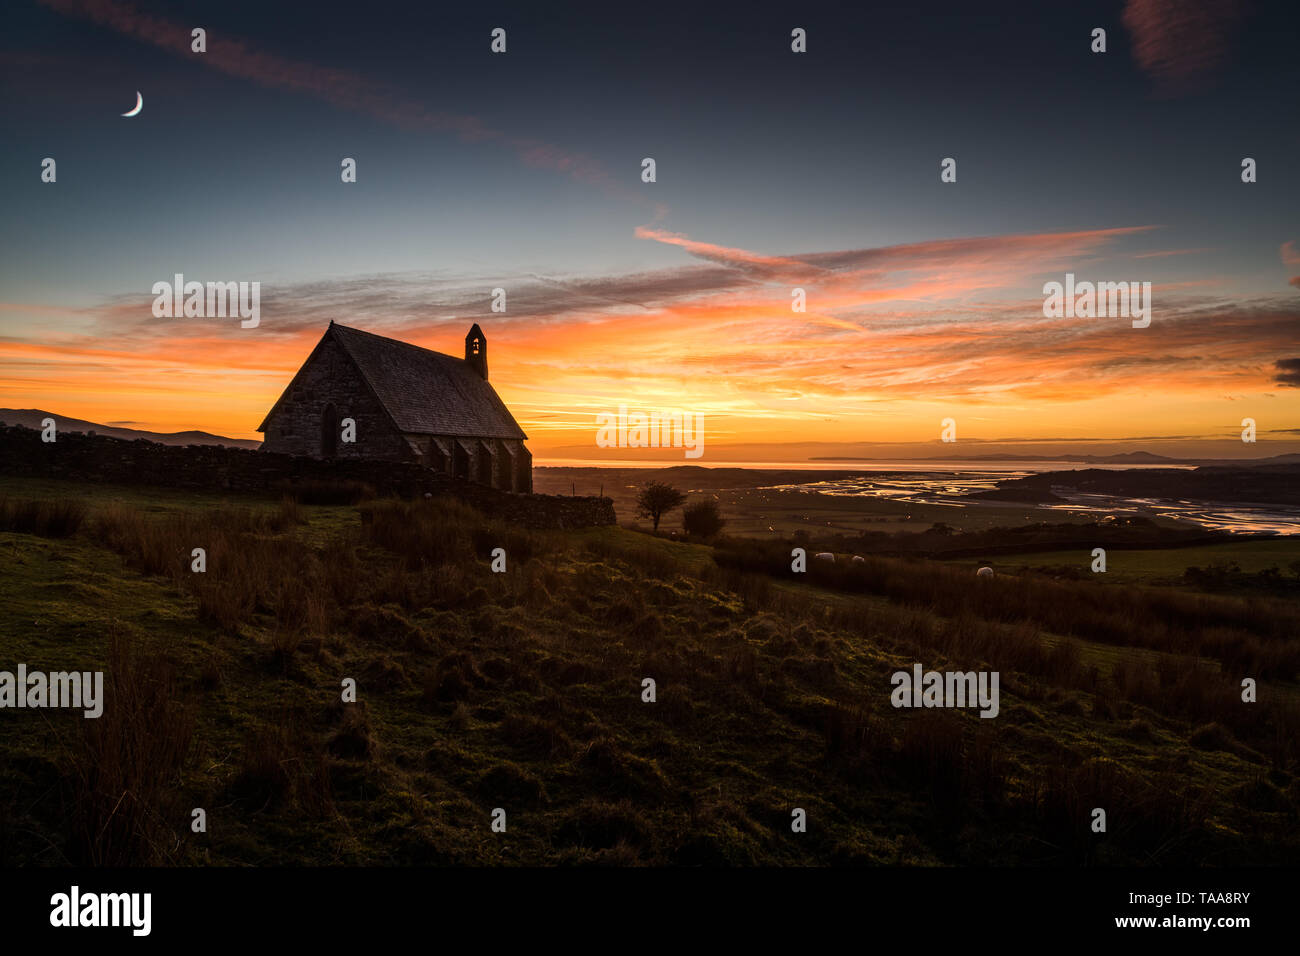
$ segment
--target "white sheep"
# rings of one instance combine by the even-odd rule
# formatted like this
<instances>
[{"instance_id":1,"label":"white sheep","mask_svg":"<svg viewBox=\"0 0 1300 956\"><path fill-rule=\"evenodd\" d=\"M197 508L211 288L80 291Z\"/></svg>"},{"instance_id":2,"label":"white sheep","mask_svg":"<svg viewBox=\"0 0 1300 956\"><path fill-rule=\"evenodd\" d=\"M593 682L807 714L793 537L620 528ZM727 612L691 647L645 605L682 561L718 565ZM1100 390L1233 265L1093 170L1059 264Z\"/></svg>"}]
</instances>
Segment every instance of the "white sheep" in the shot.
<instances>
[{"instance_id":1,"label":"white sheep","mask_svg":"<svg viewBox=\"0 0 1300 956\"><path fill-rule=\"evenodd\" d=\"M991 567L983 566L976 571L978 577L990 577L994 576L994 571Z\"/></svg>"}]
</instances>

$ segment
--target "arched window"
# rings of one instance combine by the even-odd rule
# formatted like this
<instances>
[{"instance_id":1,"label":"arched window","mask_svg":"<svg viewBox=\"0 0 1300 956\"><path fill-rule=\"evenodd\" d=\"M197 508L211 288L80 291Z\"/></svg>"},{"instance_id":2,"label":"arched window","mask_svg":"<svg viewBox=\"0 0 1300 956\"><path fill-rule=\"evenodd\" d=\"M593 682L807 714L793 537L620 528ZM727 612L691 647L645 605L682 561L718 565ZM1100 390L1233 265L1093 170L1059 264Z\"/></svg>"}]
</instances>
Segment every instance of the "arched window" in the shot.
<instances>
[{"instance_id":1,"label":"arched window","mask_svg":"<svg viewBox=\"0 0 1300 956\"><path fill-rule=\"evenodd\" d=\"M327 459L336 457L339 438L339 416L333 404L328 404L323 411L321 422L321 457Z\"/></svg>"}]
</instances>

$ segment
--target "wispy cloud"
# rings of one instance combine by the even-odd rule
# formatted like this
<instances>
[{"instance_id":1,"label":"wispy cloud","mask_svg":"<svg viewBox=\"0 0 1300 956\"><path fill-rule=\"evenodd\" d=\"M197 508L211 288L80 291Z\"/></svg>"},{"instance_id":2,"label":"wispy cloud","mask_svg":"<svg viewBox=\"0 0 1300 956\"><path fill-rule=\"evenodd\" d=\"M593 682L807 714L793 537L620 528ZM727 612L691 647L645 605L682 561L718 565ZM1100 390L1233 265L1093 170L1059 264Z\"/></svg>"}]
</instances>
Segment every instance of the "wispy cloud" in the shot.
<instances>
[{"instance_id":1,"label":"wispy cloud","mask_svg":"<svg viewBox=\"0 0 1300 956\"><path fill-rule=\"evenodd\" d=\"M550 170L594 186L613 196L644 204L649 202L644 195L628 188L593 157L543 140L513 134L491 127L478 117L436 110L355 72L309 63L260 50L236 36L225 34L195 63L266 87L290 90L318 99L340 109L363 113L400 128L450 134L467 143L492 142L512 151L524 165ZM40 0L46 6L66 15L87 19L122 34L182 56L190 54L191 26L142 12L118 0ZM662 208L656 207L655 215L662 217Z\"/></svg>"},{"instance_id":2,"label":"wispy cloud","mask_svg":"<svg viewBox=\"0 0 1300 956\"><path fill-rule=\"evenodd\" d=\"M1190 249L1178 249L1149 251L1134 254L1133 258L1137 259L1158 258L1187 255L1204 254L1214 250L1207 248L1192 248Z\"/></svg>"},{"instance_id":3,"label":"wispy cloud","mask_svg":"<svg viewBox=\"0 0 1300 956\"><path fill-rule=\"evenodd\" d=\"M1280 254L1283 264L1289 268L1296 267L1300 267L1300 250L1297 250L1295 241L1287 241L1280 247ZM1290 286L1300 289L1300 275L1289 277L1288 282Z\"/></svg>"},{"instance_id":4,"label":"wispy cloud","mask_svg":"<svg viewBox=\"0 0 1300 956\"><path fill-rule=\"evenodd\" d=\"M1235 28L1246 11L1247 4L1239 0L1128 0L1121 18L1132 39L1133 55L1139 66L1156 81L1159 90L1166 94L1182 92L1204 84L1228 57Z\"/></svg>"}]
</instances>

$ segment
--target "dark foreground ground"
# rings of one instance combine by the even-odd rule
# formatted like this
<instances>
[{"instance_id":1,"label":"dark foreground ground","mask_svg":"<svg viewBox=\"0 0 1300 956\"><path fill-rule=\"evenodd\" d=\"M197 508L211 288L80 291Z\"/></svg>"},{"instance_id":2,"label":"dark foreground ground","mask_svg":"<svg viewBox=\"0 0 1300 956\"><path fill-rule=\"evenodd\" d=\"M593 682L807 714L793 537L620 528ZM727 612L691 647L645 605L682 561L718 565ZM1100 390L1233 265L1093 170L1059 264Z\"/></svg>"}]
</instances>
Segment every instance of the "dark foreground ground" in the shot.
<instances>
[{"instance_id":1,"label":"dark foreground ground","mask_svg":"<svg viewBox=\"0 0 1300 956\"><path fill-rule=\"evenodd\" d=\"M54 711L0 711L0 864L568 864L1261 864L1294 861L1300 853L1297 681L1300 622L1287 541L1152 551L1162 563L1113 557L1115 573L1070 575L1086 557L1054 552L1007 562L990 581L961 561L880 557L790 572L789 541L678 542L617 527L567 532L518 532L445 500L318 505L7 479L0 490L0 669L105 669L109 701L99 721ZM918 661L927 669L1000 671L1000 714L991 720L969 710L894 709L889 675ZM1241 678L1258 680L1258 703L1241 702ZM190 571L192 548L206 548L207 571ZM207 833L191 832L193 809L206 810ZM807 832L791 832L793 809L807 811ZM1107 832L1092 833L1093 809L1106 809ZM344 679L356 680L357 703L340 701ZM506 550L506 572L491 572L493 549ZM1272 557L1273 577L1241 568ZM656 681L656 702L642 701L644 679ZM496 808L506 811L506 833L491 829Z\"/></svg>"}]
</instances>

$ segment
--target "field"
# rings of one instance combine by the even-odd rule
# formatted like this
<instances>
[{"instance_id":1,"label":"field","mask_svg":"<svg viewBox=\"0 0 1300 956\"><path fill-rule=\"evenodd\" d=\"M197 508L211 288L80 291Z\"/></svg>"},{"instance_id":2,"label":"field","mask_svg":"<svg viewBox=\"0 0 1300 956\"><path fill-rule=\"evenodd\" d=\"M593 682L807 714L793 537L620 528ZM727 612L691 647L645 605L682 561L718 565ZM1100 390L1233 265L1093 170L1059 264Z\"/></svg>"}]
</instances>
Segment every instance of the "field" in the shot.
<instances>
[{"instance_id":1,"label":"field","mask_svg":"<svg viewBox=\"0 0 1300 956\"><path fill-rule=\"evenodd\" d=\"M919 532L941 521L974 531L1044 520L1086 522L1094 519L1085 512L1044 511L1018 504L981 501L964 508L943 505L919 504L862 496L833 496L763 487L835 476L836 472L770 471L722 467L718 468L679 467L665 469L609 468L538 468L534 470L535 492L549 494L607 495L613 499L617 511L625 523L636 520L636 496L642 484L652 478L665 481L694 496L716 497L729 522L727 530L729 534L763 538L788 537L795 533ZM680 527L680 516L671 516L665 527Z\"/></svg>"},{"instance_id":2,"label":"field","mask_svg":"<svg viewBox=\"0 0 1300 956\"><path fill-rule=\"evenodd\" d=\"M623 528L523 533L448 500L327 505L9 479L0 481L0 668L104 670L109 702L98 721L63 711L8 710L0 743L0 863L19 864L684 864L1264 864L1294 861L1300 851L1296 601L1287 595L1204 592L1160 583L1233 547L1159 552L1160 571L1144 577L1138 552L1110 556L1116 572L1075 581L1011 569L989 582L961 563L881 558L791 574L787 545L743 538L683 542ZM927 669L1000 671L1001 712L892 708L890 675L920 662ZM1252 543L1234 556L1242 568L1266 561L1287 568L1289 548ZM1242 703L1240 679L1259 679L1258 703ZM1064 563L1058 553L1014 558L1027 566ZM807 811L807 833L791 831L793 809ZM194 547L206 549L206 571L190 570ZM1106 833L1089 828L1097 807L1107 810ZM206 833L191 830L193 809L206 810ZM493 549L506 550L506 572L491 571ZM356 681L357 703L340 699L347 678ZM491 828L495 809L506 811L506 833ZM643 701L644 679L655 681L655 702Z\"/></svg>"}]
</instances>

